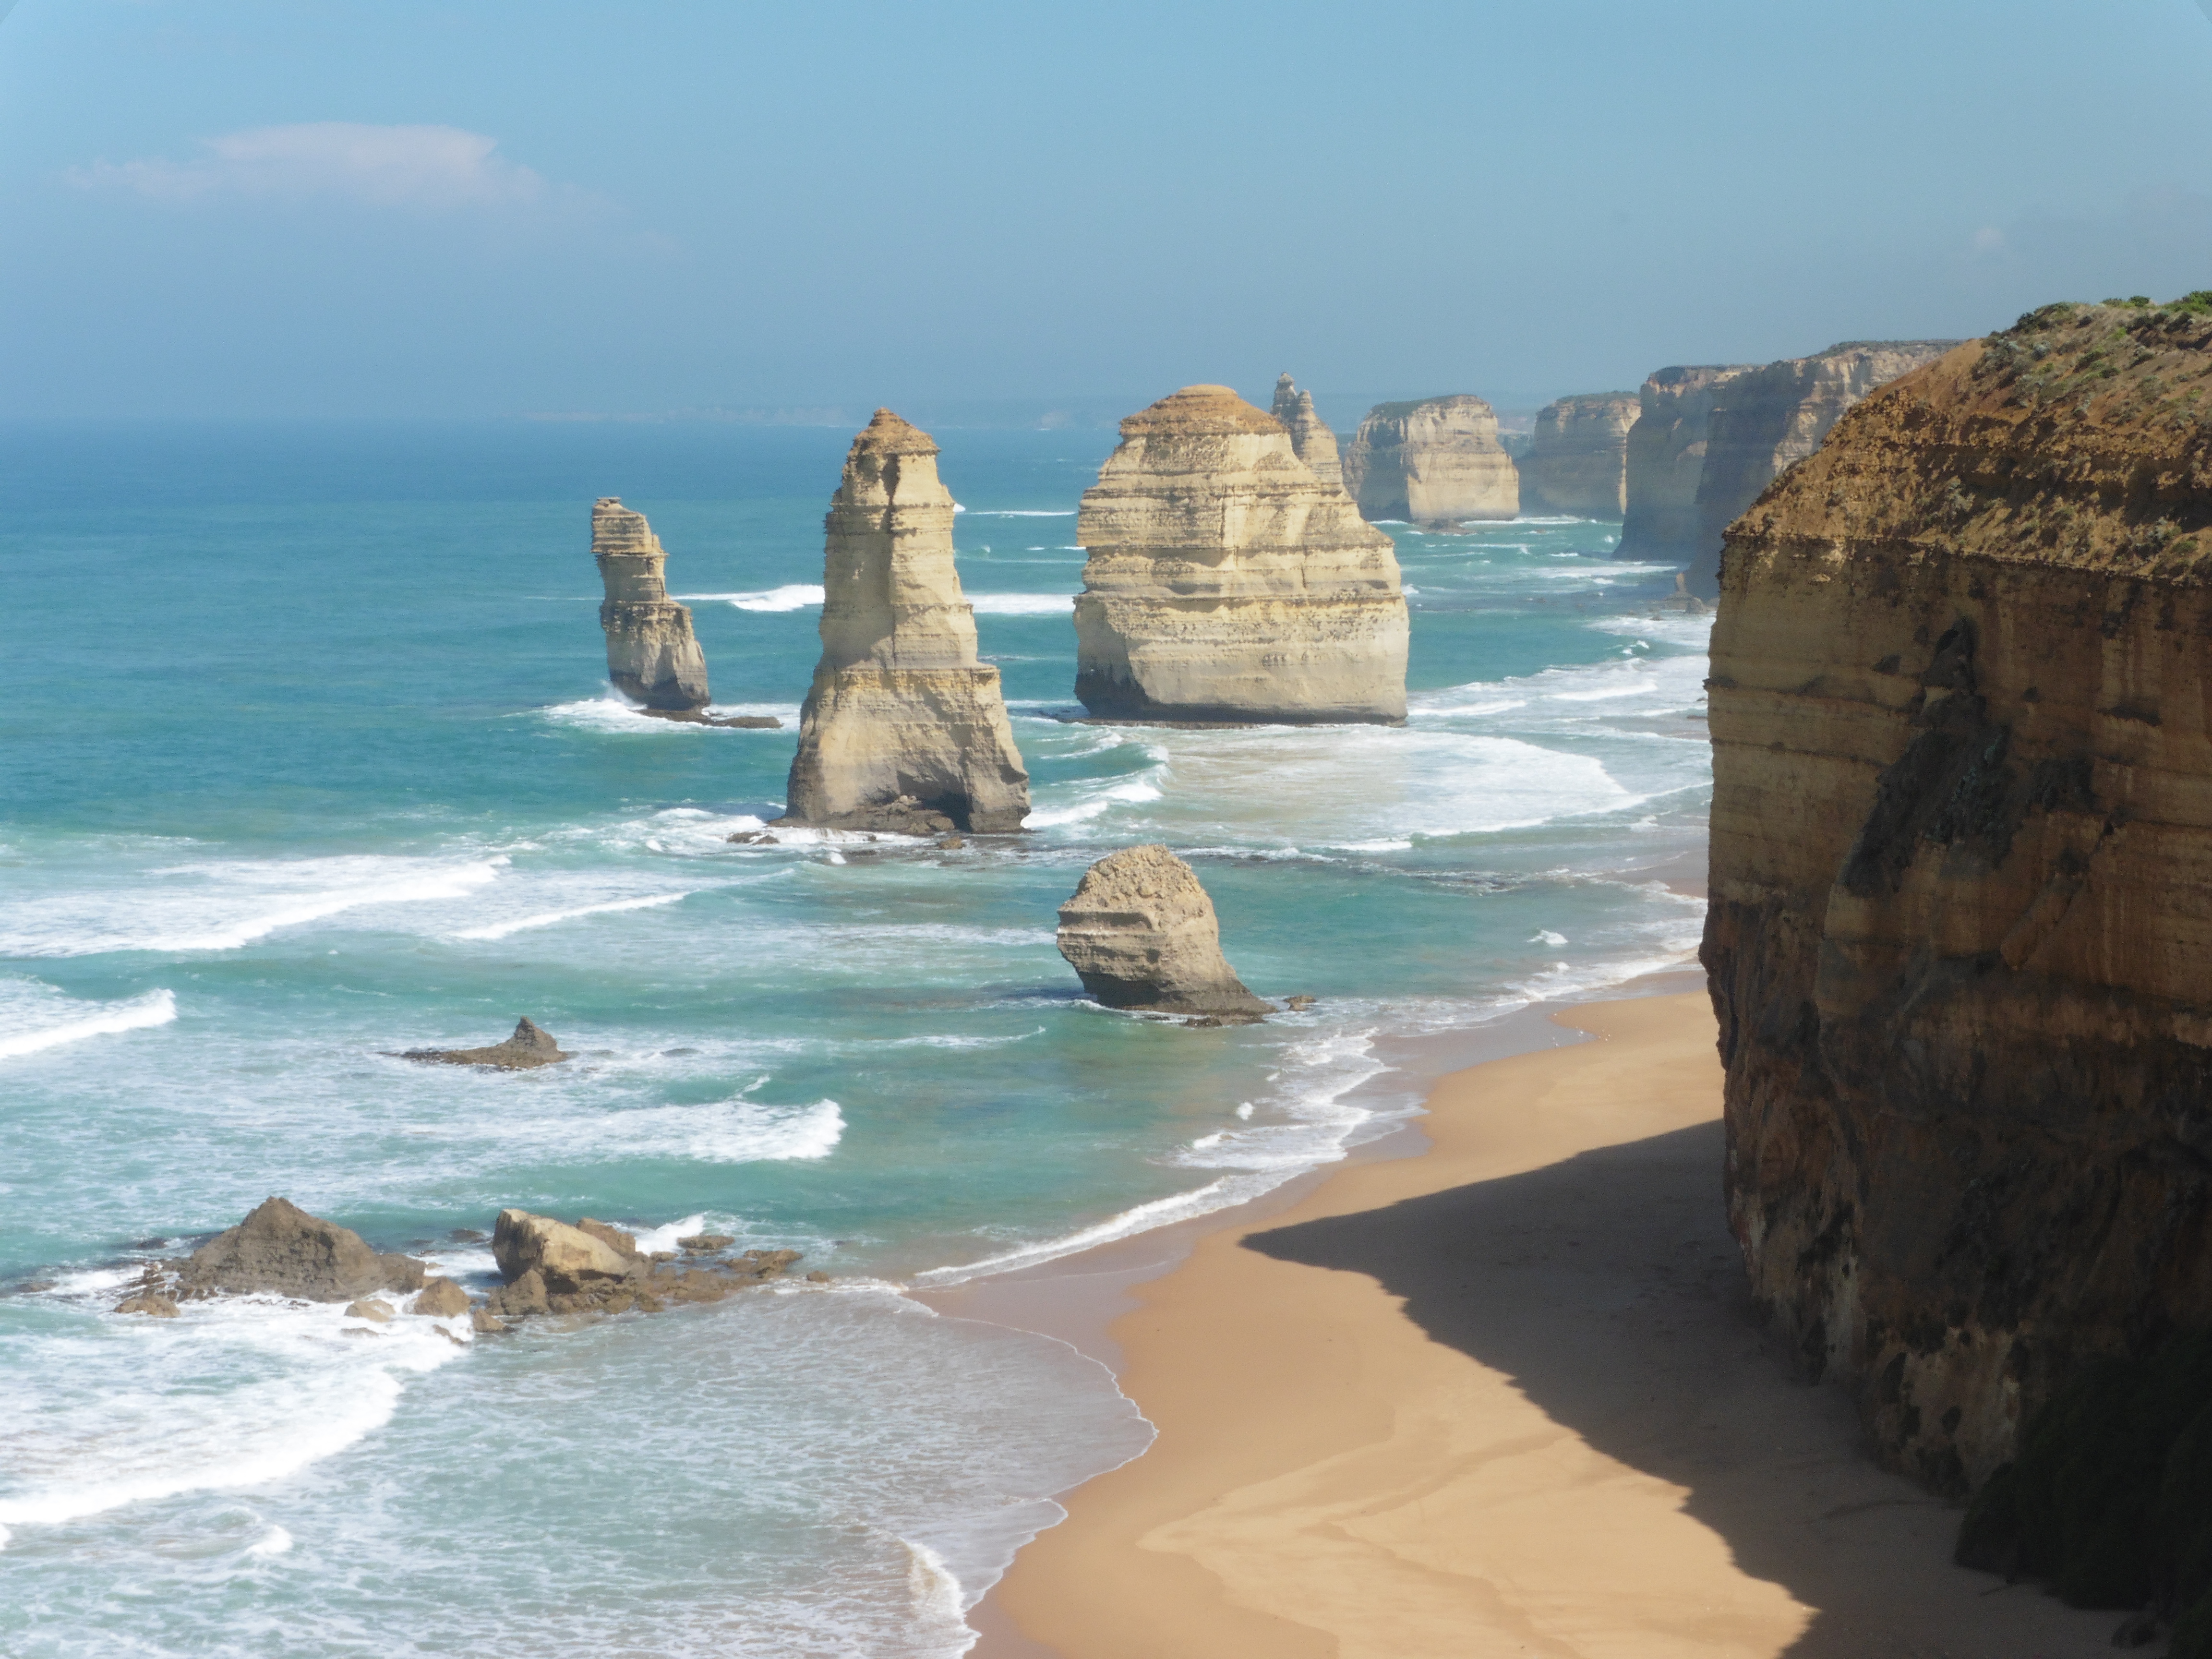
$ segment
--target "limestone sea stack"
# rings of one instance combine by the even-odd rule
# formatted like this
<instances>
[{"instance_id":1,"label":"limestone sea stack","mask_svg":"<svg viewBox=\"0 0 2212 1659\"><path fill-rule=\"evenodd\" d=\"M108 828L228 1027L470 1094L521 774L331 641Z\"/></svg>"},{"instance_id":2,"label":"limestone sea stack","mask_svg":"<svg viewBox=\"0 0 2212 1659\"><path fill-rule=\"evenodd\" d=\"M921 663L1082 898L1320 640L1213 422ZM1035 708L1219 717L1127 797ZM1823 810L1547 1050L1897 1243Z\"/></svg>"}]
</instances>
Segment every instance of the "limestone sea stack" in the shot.
<instances>
[{"instance_id":1,"label":"limestone sea stack","mask_svg":"<svg viewBox=\"0 0 2212 1659\"><path fill-rule=\"evenodd\" d=\"M1010 729L997 668L980 662L972 610L963 600L953 557L954 499L938 477L934 441L885 408L854 441L825 521L824 604L819 628L823 649L802 709L799 746L789 775L787 822L902 833L1018 831L1029 810L1028 775Z\"/></svg>"},{"instance_id":2,"label":"limestone sea stack","mask_svg":"<svg viewBox=\"0 0 2212 1659\"><path fill-rule=\"evenodd\" d=\"M1698 543L1698 489L1704 468L1711 412L1735 380L1755 372L1757 365L1669 366L1648 376L1638 393L1638 413L1625 441L1624 522L1617 552L1621 558L1686 562Z\"/></svg>"},{"instance_id":3,"label":"limestone sea stack","mask_svg":"<svg viewBox=\"0 0 2212 1659\"><path fill-rule=\"evenodd\" d=\"M1335 434L1318 416L1310 392L1296 389L1291 376L1285 373L1278 379L1271 413L1290 434L1294 452L1322 482L1341 487L1343 477L1340 455Z\"/></svg>"},{"instance_id":4,"label":"limestone sea stack","mask_svg":"<svg viewBox=\"0 0 2212 1659\"><path fill-rule=\"evenodd\" d=\"M1344 483L1364 518L1432 526L1469 520L1510 520L1520 513L1518 474L1513 459L1499 441L1497 415L1490 404L1477 396L1456 395L1377 405L1364 418L1343 459Z\"/></svg>"},{"instance_id":5,"label":"limestone sea stack","mask_svg":"<svg viewBox=\"0 0 2212 1659\"><path fill-rule=\"evenodd\" d=\"M1343 489L1301 462L1283 425L1222 386L1189 386L1121 422L1121 441L1082 500L1076 535L1089 554L1074 611L1079 655L1075 694L1095 717L1130 720L1296 724L1403 721L1408 621L1392 542L1363 522Z\"/></svg>"},{"instance_id":6,"label":"limestone sea stack","mask_svg":"<svg viewBox=\"0 0 2212 1659\"><path fill-rule=\"evenodd\" d=\"M1190 866L1162 845L1146 845L1117 851L1091 866L1059 914L1058 947L1094 999L1110 1007L1250 1020L1273 1010L1247 990L1223 956L1214 907Z\"/></svg>"},{"instance_id":7,"label":"limestone sea stack","mask_svg":"<svg viewBox=\"0 0 2212 1659\"><path fill-rule=\"evenodd\" d=\"M694 635L690 609L667 598L664 573L665 554L643 514L624 508L617 497L599 498L592 509L592 550L605 589L599 616L606 640L610 679L623 695L654 711L684 714L703 709L710 701L706 660Z\"/></svg>"},{"instance_id":8,"label":"limestone sea stack","mask_svg":"<svg viewBox=\"0 0 2212 1659\"><path fill-rule=\"evenodd\" d=\"M2175 307L2051 306L1867 398L1728 532L1709 684L1715 773L1709 918L1703 947L1726 1066L1726 1203L1757 1294L1808 1368L1850 1387L1885 1457L1948 1493L1978 1485L2013 1455L2021 1425L2093 1358L2141 1356L2170 1332L2212 1327L2212 708L2205 695L2212 580L2212 295Z\"/></svg>"},{"instance_id":9,"label":"limestone sea stack","mask_svg":"<svg viewBox=\"0 0 2212 1659\"><path fill-rule=\"evenodd\" d=\"M1610 392L1566 397L1547 405L1536 416L1530 450L1519 461L1520 511L1617 521L1623 518L1626 497L1626 438L1639 413L1639 400L1635 393Z\"/></svg>"}]
</instances>

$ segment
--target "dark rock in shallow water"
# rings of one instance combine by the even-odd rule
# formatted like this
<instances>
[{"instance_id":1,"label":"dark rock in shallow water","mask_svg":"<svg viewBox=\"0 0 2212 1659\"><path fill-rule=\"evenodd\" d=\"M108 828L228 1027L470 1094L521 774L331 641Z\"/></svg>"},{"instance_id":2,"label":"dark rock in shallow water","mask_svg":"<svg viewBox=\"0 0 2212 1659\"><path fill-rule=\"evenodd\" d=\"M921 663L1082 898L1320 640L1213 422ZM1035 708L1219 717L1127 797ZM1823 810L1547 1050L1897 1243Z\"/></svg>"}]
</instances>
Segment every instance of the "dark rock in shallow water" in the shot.
<instances>
[{"instance_id":1,"label":"dark rock in shallow water","mask_svg":"<svg viewBox=\"0 0 2212 1659\"><path fill-rule=\"evenodd\" d=\"M470 1228L454 1228L449 1231L448 1237L451 1242L461 1243L483 1243L487 1241L488 1236L481 1231Z\"/></svg>"},{"instance_id":2,"label":"dark rock in shallow water","mask_svg":"<svg viewBox=\"0 0 2212 1659\"><path fill-rule=\"evenodd\" d=\"M268 1293L316 1301L349 1301L381 1291L412 1291L426 1282L423 1263L404 1255L375 1253L358 1234L304 1212L281 1197L270 1197L239 1224L222 1233L196 1252L179 1272L179 1290L185 1296Z\"/></svg>"},{"instance_id":3,"label":"dark rock in shallow water","mask_svg":"<svg viewBox=\"0 0 2212 1659\"><path fill-rule=\"evenodd\" d=\"M781 718L767 716L714 716L699 711L664 709L647 708L635 711L650 717L676 721L737 729L782 729Z\"/></svg>"},{"instance_id":4,"label":"dark rock in shallow water","mask_svg":"<svg viewBox=\"0 0 2212 1659\"><path fill-rule=\"evenodd\" d=\"M556 1039L526 1017L520 1019L513 1035L502 1043L482 1048L462 1049L412 1049L400 1052L399 1056L422 1062L481 1066L505 1069L527 1069L563 1061L571 1056L559 1048Z\"/></svg>"},{"instance_id":5,"label":"dark rock in shallow water","mask_svg":"<svg viewBox=\"0 0 2212 1659\"><path fill-rule=\"evenodd\" d=\"M140 1291L117 1304L114 1311L120 1314L135 1314L162 1318L177 1318L180 1311L176 1303L167 1296L154 1291Z\"/></svg>"},{"instance_id":6,"label":"dark rock in shallow water","mask_svg":"<svg viewBox=\"0 0 2212 1659\"><path fill-rule=\"evenodd\" d=\"M715 1234L699 1234L678 1238L677 1243L680 1249L691 1254L712 1254L726 1249L736 1242L732 1236Z\"/></svg>"}]
</instances>

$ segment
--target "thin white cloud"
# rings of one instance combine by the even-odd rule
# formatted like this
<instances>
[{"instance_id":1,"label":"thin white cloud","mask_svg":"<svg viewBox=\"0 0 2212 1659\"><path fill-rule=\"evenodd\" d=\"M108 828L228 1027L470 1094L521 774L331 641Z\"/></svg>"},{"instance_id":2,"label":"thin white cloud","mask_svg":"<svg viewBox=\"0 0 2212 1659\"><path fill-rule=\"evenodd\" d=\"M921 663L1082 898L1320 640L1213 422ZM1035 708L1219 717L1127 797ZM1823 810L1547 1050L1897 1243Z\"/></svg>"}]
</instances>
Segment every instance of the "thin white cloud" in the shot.
<instances>
[{"instance_id":1,"label":"thin white cloud","mask_svg":"<svg viewBox=\"0 0 2212 1659\"><path fill-rule=\"evenodd\" d=\"M200 142L206 155L185 162L160 157L112 162L102 160L66 172L68 182L84 189L121 191L170 202L189 202L223 197L332 198L371 204L445 207L535 202L548 194L548 184L538 172L497 155L497 139L451 126L323 122L251 129Z\"/></svg>"}]
</instances>

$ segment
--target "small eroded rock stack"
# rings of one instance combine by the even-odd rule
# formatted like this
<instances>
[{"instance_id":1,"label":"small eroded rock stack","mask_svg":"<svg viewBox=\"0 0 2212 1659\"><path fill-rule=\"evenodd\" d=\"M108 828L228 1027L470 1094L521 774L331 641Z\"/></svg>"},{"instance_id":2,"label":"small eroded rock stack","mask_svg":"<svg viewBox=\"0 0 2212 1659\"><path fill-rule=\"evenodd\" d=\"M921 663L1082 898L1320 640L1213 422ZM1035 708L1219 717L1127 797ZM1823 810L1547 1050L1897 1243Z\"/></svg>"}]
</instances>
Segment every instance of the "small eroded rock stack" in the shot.
<instances>
[{"instance_id":1,"label":"small eroded rock stack","mask_svg":"<svg viewBox=\"0 0 2212 1659\"><path fill-rule=\"evenodd\" d=\"M694 636L690 608L668 599L664 577L665 554L643 514L623 507L617 497L599 498L592 509L592 550L605 589L599 616L606 640L610 680L627 696L656 712L695 714L709 703L708 672L702 652Z\"/></svg>"},{"instance_id":2,"label":"small eroded rock stack","mask_svg":"<svg viewBox=\"0 0 2212 1659\"><path fill-rule=\"evenodd\" d=\"M1059 910L1058 947L1092 996L1107 1006L1249 1021L1273 1010L1244 987L1223 956L1214 906L1190 866L1163 845L1146 845L1119 851L1090 866L1075 893Z\"/></svg>"},{"instance_id":3,"label":"small eroded rock stack","mask_svg":"<svg viewBox=\"0 0 2212 1659\"><path fill-rule=\"evenodd\" d=\"M1530 452L1519 462L1522 510L1610 520L1622 520L1626 501L1626 439L1640 411L1637 393L1613 392L1564 397L1546 406L1536 417Z\"/></svg>"},{"instance_id":4,"label":"small eroded rock stack","mask_svg":"<svg viewBox=\"0 0 2212 1659\"><path fill-rule=\"evenodd\" d=\"M479 1330L503 1329L501 1316L660 1310L670 1303L716 1302L738 1291L780 1277L800 1255L796 1250L752 1251L704 1267L669 1265L639 1249L634 1234L587 1217L573 1224L511 1207L498 1213L492 1242L493 1255L506 1284L487 1297L475 1321ZM702 1255L732 1241L696 1236L685 1243L687 1255Z\"/></svg>"},{"instance_id":5,"label":"small eroded rock stack","mask_svg":"<svg viewBox=\"0 0 2212 1659\"><path fill-rule=\"evenodd\" d=\"M1188 386L1121 422L1121 441L1082 500L1077 534L1088 556L1074 611L1079 650L1076 694L1095 717L1139 720L1253 723L1401 722L1408 618L1392 542L1362 521L1345 491L1301 461L1283 424L1220 386Z\"/></svg>"},{"instance_id":6,"label":"small eroded rock stack","mask_svg":"<svg viewBox=\"0 0 2212 1659\"><path fill-rule=\"evenodd\" d=\"M1343 477L1340 453L1334 433L1318 416L1310 392L1296 390L1291 376L1285 373L1278 379L1271 413L1290 434L1294 453L1323 483L1341 487Z\"/></svg>"},{"instance_id":7,"label":"small eroded rock stack","mask_svg":"<svg viewBox=\"0 0 2212 1659\"><path fill-rule=\"evenodd\" d=\"M934 441L888 410L880 410L853 444L825 521L824 605L819 628L823 650L802 710L799 744L789 775L787 822L899 833L1017 832L1029 810L1028 777L1006 714L998 669L979 661L973 612L963 599L953 559L953 497L938 477Z\"/></svg>"},{"instance_id":8,"label":"small eroded rock stack","mask_svg":"<svg viewBox=\"0 0 2212 1659\"><path fill-rule=\"evenodd\" d=\"M524 1016L509 1038L498 1044L467 1049L412 1049L400 1052L398 1056L422 1062L476 1066L510 1070L533 1068L565 1060L572 1057L559 1048L556 1039Z\"/></svg>"},{"instance_id":9,"label":"small eroded rock stack","mask_svg":"<svg viewBox=\"0 0 2212 1659\"><path fill-rule=\"evenodd\" d=\"M1463 394L1375 405L1363 420L1343 458L1344 482L1364 518L1425 525L1513 519L1520 512L1518 473L1513 459L1499 441L1497 416L1492 405L1479 397Z\"/></svg>"}]
</instances>

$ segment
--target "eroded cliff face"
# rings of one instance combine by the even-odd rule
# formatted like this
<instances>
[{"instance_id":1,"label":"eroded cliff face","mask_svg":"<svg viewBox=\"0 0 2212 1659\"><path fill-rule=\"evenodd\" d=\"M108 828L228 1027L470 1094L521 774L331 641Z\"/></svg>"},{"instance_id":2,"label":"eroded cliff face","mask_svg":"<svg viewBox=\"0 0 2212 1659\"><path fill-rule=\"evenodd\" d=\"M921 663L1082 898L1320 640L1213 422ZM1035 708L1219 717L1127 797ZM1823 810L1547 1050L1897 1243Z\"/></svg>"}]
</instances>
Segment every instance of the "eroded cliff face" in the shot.
<instances>
[{"instance_id":1,"label":"eroded cliff face","mask_svg":"<svg viewBox=\"0 0 2212 1659\"><path fill-rule=\"evenodd\" d=\"M1279 377L1270 412L1289 434L1294 453L1325 483L1341 487L1343 476L1340 454L1335 434L1318 416L1310 392L1297 390L1289 374Z\"/></svg>"},{"instance_id":2,"label":"eroded cliff face","mask_svg":"<svg viewBox=\"0 0 2212 1659\"><path fill-rule=\"evenodd\" d=\"M592 551L603 580L605 596L599 615L606 641L610 679L626 696L655 711L690 713L706 708L710 700L706 663L694 635L690 609L667 598L664 574L665 554L643 514L622 507L619 498L599 498L592 510Z\"/></svg>"},{"instance_id":3,"label":"eroded cliff face","mask_svg":"<svg viewBox=\"0 0 2212 1659\"><path fill-rule=\"evenodd\" d=\"M1524 513L1558 514L1607 520L1622 520L1626 502L1626 439L1641 410L1638 396L1632 393L1600 393L1565 398L1547 405L1537 414L1530 451L1519 460L1520 508Z\"/></svg>"},{"instance_id":4,"label":"eroded cliff face","mask_svg":"<svg viewBox=\"0 0 2212 1659\"><path fill-rule=\"evenodd\" d=\"M1402 403L1377 404L1364 417L1342 460L1345 484L1364 518L1432 525L1513 519L1519 512L1518 471L1499 440L1496 412L1485 399L1464 394Z\"/></svg>"},{"instance_id":5,"label":"eroded cliff face","mask_svg":"<svg viewBox=\"0 0 2212 1659\"><path fill-rule=\"evenodd\" d=\"M1076 695L1097 717L1143 720L1311 723L1403 720L1408 619L1390 538L1363 522L1346 493L1300 461L1282 424L1221 386L1184 387L1121 422L1121 441L1082 500L1076 534L1089 554L1074 611L1079 650Z\"/></svg>"},{"instance_id":6,"label":"eroded cliff face","mask_svg":"<svg viewBox=\"0 0 2212 1659\"><path fill-rule=\"evenodd\" d=\"M1696 498L1707 452L1708 427L1713 409L1733 381L1756 371L1756 365L1669 366L1648 377L1638 393L1638 413L1625 441L1625 523L1617 551L1622 557L1668 562L1686 559L1697 544L1699 521Z\"/></svg>"},{"instance_id":7,"label":"eroded cliff face","mask_svg":"<svg viewBox=\"0 0 2212 1659\"><path fill-rule=\"evenodd\" d=\"M1704 947L1727 1073L1727 1205L1757 1292L1814 1370L1849 1382L1886 1456L1945 1492L1962 1491L2010 1455L2021 1421L2087 1357L2141 1351L2172 1328L2212 1320L2212 317L2192 310L2051 307L1867 398L1729 532L1711 658L1715 762L1711 908Z\"/></svg>"},{"instance_id":8,"label":"eroded cliff face","mask_svg":"<svg viewBox=\"0 0 2212 1659\"><path fill-rule=\"evenodd\" d=\"M953 561L953 497L938 477L934 441L888 410L880 410L853 444L825 521L824 605L819 627L823 649L801 713L801 732L788 783L788 819L812 824L918 834L952 827L985 833L1018 831L1029 809L1028 779L1006 714L998 668L979 662L972 610L963 600Z\"/></svg>"},{"instance_id":9,"label":"eroded cliff face","mask_svg":"<svg viewBox=\"0 0 2212 1659\"><path fill-rule=\"evenodd\" d=\"M1707 433L1705 459L1697 483L1695 543L1692 550L1691 586L1704 592L1712 590L1723 532L1781 472L1814 452L1843 414L1875 388L1935 361L1958 344L1959 341L1849 342L1804 358L1779 361L1728 381L1711 411Z\"/></svg>"}]
</instances>

